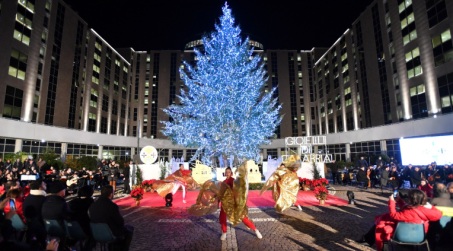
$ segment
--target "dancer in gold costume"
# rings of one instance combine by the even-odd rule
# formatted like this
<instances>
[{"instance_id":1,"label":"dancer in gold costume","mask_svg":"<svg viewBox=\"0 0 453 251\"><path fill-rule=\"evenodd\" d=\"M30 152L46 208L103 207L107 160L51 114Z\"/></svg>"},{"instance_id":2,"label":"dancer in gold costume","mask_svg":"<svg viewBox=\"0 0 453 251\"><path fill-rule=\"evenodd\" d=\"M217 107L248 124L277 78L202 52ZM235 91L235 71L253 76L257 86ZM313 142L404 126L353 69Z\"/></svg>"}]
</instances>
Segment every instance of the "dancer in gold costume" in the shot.
<instances>
[{"instance_id":1,"label":"dancer in gold costume","mask_svg":"<svg viewBox=\"0 0 453 251\"><path fill-rule=\"evenodd\" d=\"M248 175L247 161L237 168L237 179L233 179L231 168L226 168L225 171L226 178L224 182L217 183L210 181L205 182L202 187L198 196L196 204L191 206L188 211L193 215L202 216L217 211L220 201L221 203L220 214L219 219L222 231L221 240L226 240L227 224L227 218L233 226L237 225L238 223L242 222L249 228L255 232L257 238L261 239L262 235L252 222L248 217L248 208L246 204L248 192L248 188L247 173Z\"/></svg>"},{"instance_id":2,"label":"dancer in gold costume","mask_svg":"<svg viewBox=\"0 0 453 251\"><path fill-rule=\"evenodd\" d=\"M178 180L184 183L187 189L192 190L192 189L196 189L200 186L199 185L192 177L191 172L190 170L185 170L183 164L179 164L179 169L172 174L167 177L166 180Z\"/></svg>"},{"instance_id":3,"label":"dancer in gold costume","mask_svg":"<svg viewBox=\"0 0 453 251\"><path fill-rule=\"evenodd\" d=\"M300 167L300 157L296 155L292 155L285 161L283 162L269 178L264 185L261 191L261 194L266 190L271 187L273 187L273 198L275 202L275 207L276 211L280 213L294 205L297 200L297 196L299 189L299 179L297 175L297 171ZM302 210L300 206L297 206L300 212Z\"/></svg>"},{"instance_id":4,"label":"dancer in gold costume","mask_svg":"<svg viewBox=\"0 0 453 251\"><path fill-rule=\"evenodd\" d=\"M161 197L165 198L169 194L174 195L181 187L183 195L183 203L186 203L185 198L185 193L186 189L194 189L199 187L198 183L192 178L190 170L184 170L184 165L180 163L180 168L176 171L167 177L163 180L159 180L154 182L151 188L156 191Z\"/></svg>"}]
</instances>

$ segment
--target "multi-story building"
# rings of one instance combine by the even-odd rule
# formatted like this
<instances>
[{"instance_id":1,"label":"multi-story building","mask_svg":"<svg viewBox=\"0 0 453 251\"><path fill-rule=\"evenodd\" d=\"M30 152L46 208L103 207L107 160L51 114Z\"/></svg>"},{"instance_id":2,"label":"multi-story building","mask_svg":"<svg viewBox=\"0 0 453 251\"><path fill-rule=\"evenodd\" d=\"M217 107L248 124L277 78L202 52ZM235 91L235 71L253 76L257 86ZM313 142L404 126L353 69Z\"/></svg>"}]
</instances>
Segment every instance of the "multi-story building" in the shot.
<instances>
[{"instance_id":1,"label":"multi-story building","mask_svg":"<svg viewBox=\"0 0 453 251\"><path fill-rule=\"evenodd\" d=\"M101 158L129 158L136 153L137 147L152 145L158 148L161 157L184 156L187 160L196 150L174 145L161 134L162 121L170 119L161 109L178 102L177 96L184 84L179 77L179 70L183 60L195 63L193 48L201 45L199 40L188 42L184 50L160 50L136 51L132 48L114 49L62 0L19 0L15 1L0 1L0 95L0 154L22 151L32 154L40 154L48 147L63 155L89 155ZM277 88L275 95L282 104L283 119L271 144L262 147L263 157L280 155L285 150L284 137L327 135L328 146L316 147L316 151L333 153L337 159L351 159L357 154L377 154L384 152L399 159L398 138L453 133L447 122L453 119L453 49L451 37L453 26L453 2L444 0L401 0L395 1L375 0L330 48L314 48L310 50L279 50L267 49L257 41L251 41L251 45L262 57L269 76L265 89Z\"/></svg>"}]
</instances>

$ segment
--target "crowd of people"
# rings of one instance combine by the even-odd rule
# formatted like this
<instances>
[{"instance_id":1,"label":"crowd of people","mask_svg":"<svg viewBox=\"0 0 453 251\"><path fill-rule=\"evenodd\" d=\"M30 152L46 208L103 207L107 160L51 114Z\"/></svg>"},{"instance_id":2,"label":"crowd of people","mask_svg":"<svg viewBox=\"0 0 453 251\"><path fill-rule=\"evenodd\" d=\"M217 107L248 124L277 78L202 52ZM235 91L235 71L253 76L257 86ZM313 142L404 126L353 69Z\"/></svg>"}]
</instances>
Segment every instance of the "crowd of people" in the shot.
<instances>
[{"instance_id":1,"label":"crowd of people","mask_svg":"<svg viewBox=\"0 0 453 251\"><path fill-rule=\"evenodd\" d=\"M12 250L18 248L25 250L65 250L77 243L65 235L55 236L47 231L45 221L54 220L64 228L65 223L77 222L87 237L81 244L82 250L92 250L96 243L91 233L90 223L106 223L116 237L116 242L109 249L128 250L134 230L132 226L126 225L117 205L112 200L115 194L118 179L124 178L124 192L129 193L129 175L131 162L122 168L114 161L102 160L95 171L84 168L76 172L69 168L58 170L47 166L41 159L37 162L30 158L23 162L0 161L0 205L1 215L0 250ZM452 222L446 228L440 227L439 221L442 216L453 216L453 173L449 165L439 166L434 162L425 167L408 165L402 168L395 163L385 164L381 159L372 167L362 157L358 162L358 168L347 172L354 172L354 179L366 188L371 187L389 188L394 191L388 201L388 212L377 216L369 231L362 236L357 242L368 245L376 245L376 250L383 250L385 243L391 239L398 222L423 223L426 234L432 247L447 245L453 237ZM221 241L226 239L227 219L234 225L242 222L253 231L258 238L263 237L247 214L247 162L237 168L236 180L230 168L225 169L226 180L218 184L210 180L202 185L196 204L189 208L189 212L199 216L214 212L220 207ZM272 187L276 211L281 212L290 207L297 205L298 180L296 172L300 166L299 159L293 156L283 163L266 182L263 190ZM162 181L155 181L151 189L166 198L182 189L184 204L186 189L195 189L201 186L193 180L190 172L181 165L179 169ZM14 216L27 226L26 231L21 231L14 228L12 222ZM74 200L67 201L68 189L78 195ZM338 174L332 174L333 181L345 184ZM100 190L100 197L94 201L93 196L94 190ZM21 178L35 175L35 181Z\"/></svg>"},{"instance_id":2,"label":"crowd of people","mask_svg":"<svg viewBox=\"0 0 453 251\"><path fill-rule=\"evenodd\" d=\"M453 215L453 169L448 165L438 166L435 161L425 166L409 165L402 167L395 163L386 164L381 161L372 166L368 165L362 157L357 168L345 171L347 173L352 172L356 182L366 188L376 187L380 187L382 192L388 187L393 192L388 201L388 212L375 217L375 220L368 232L363 235L357 242L369 246L375 245L377 250L385 250L386 244L392 237L398 222L415 223L423 223L427 240L432 249L443 248L450 244L453 237L453 222L451 218ZM334 176L334 182L341 184L353 183L351 181L337 178L340 176ZM447 224L441 227L439 222L442 216L450 217Z\"/></svg>"},{"instance_id":3,"label":"crowd of people","mask_svg":"<svg viewBox=\"0 0 453 251\"><path fill-rule=\"evenodd\" d=\"M118 178L124 180L124 190L129 190L129 171L131 162L122 168L114 161L101 160L96 170L88 170L84 168L78 171L74 171L69 168L58 170L48 165L41 159L35 161L30 157L23 162L18 160L13 163L8 160L4 162L0 159L0 250L71 250L76 244L80 244L81 250L92 250L96 243L92 235L90 223L104 223L108 225L117 240L109 246L109 250L128 250L132 238L133 228L125 224L118 207L112 200L115 193ZM65 224L76 224L80 226L86 237L84 240L73 240L65 232ZM57 233L46 228L46 221L56 221L63 232ZM99 190L101 195L94 201L93 196L95 190ZM18 228L16 222L20 221L24 228ZM74 196L68 196L71 192Z\"/></svg>"}]
</instances>

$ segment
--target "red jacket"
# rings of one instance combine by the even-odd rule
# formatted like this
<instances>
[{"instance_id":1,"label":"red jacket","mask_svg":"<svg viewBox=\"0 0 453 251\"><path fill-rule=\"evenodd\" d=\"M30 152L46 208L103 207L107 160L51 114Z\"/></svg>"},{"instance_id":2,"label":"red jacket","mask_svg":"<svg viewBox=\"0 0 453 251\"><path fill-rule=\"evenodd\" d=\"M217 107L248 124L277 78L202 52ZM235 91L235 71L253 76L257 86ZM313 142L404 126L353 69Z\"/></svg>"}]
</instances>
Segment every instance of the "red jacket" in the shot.
<instances>
[{"instance_id":1,"label":"red jacket","mask_svg":"<svg viewBox=\"0 0 453 251\"><path fill-rule=\"evenodd\" d=\"M398 222L417 223L422 223L426 226L424 227L425 233L428 231L429 221L435 221L439 220L442 216L442 212L435 207L430 205L416 207L416 208L407 207L403 207L402 211L396 211L396 205L394 200L389 200L389 213L377 216L375 219L376 229L375 235L376 243L376 249L380 251L383 249L383 242L390 240L392 236Z\"/></svg>"},{"instance_id":2,"label":"red jacket","mask_svg":"<svg viewBox=\"0 0 453 251\"><path fill-rule=\"evenodd\" d=\"M234 188L233 187L234 178L232 177L225 179L223 182L229 186L230 188Z\"/></svg>"},{"instance_id":3,"label":"red jacket","mask_svg":"<svg viewBox=\"0 0 453 251\"><path fill-rule=\"evenodd\" d=\"M25 224L25 218L22 205L23 205L23 201L24 201L23 197L19 197L15 199L15 202L16 212ZM6 214L11 211L10 204L10 203L8 202L3 209L5 214Z\"/></svg>"},{"instance_id":4,"label":"red jacket","mask_svg":"<svg viewBox=\"0 0 453 251\"><path fill-rule=\"evenodd\" d=\"M417 188L421 190L425 193L428 198L433 198L433 186L428 183L425 184L427 185L422 186L420 184Z\"/></svg>"}]
</instances>

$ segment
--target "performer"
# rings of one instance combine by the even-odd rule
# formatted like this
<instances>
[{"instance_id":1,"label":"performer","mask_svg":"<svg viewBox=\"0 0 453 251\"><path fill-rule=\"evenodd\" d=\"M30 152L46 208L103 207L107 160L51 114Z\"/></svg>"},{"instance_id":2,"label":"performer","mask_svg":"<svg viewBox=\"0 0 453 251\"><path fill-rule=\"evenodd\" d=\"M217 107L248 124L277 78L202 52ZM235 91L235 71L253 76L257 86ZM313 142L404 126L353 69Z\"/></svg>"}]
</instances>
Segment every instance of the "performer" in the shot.
<instances>
[{"instance_id":1,"label":"performer","mask_svg":"<svg viewBox=\"0 0 453 251\"><path fill-rule=\"evenodd\" d=\"M171 207L172 197L181 187L183 194L183 203L186 203L185 199L185 195L186 189L196 189L200 185L192 178L190 170L185 170L183 164L180 164L179 169L167 177L163 180L159 180L154 182L151 188L156 191L160 196L164 198L167 202L166 206Z\"/></svg>"},{"instance_id":2,"label":"performer","mask_svg":"<svg viewBox=\"0 0 453 251\"><path fill-rule=\"evenodd\" d=\"M191 172L190 170L186 170L185 171L184 166L182 163L179 165L179 169L167 177L166 180L178 180L185 184L186 188L190 190L195 189L199 187L199 185L192 177Z\"/></svg>"},{"instance_id":3,"label":"performer","mask_svg":"<svg viewBox=\"0 0 453 251\"><path fill-rule=\"evenodd\" d=\"M300 167L300 157L296 155L291 155L285 162L281 164L279 168L271 175L264 185L261 191L261 194L266 190L271 187L273 187L273 198L276 203L275 206L276 211L280 213L289 208L295 204L297 200L297 196L299 189L299 179L296 172ZM299 204L297 206L300 212L302 210Z\"/></svg>"},{"instance_id":4,"label":"performer","mask_svg":"<svg viewBox=\"0 0 453 251\"><path fill-rule=\"evenodd\" d=\"M223 241L226 240L227 224L227 218L233 226L237 225L238 223L242 222L249 228L255 232L257 238L261 239L262 235L253 223L248 217L248 208L246 204L247 200L248 188L247 174L248 174L247 162L244 162L237 170L238 175L237 179L233 179L231 168L227 167L225 171L226 178L223 182L217 183L210 181L205 182L202 187L198 196L196 204L192 205L188 210L188 212L196 216L200 216L215 212L217 211L220 200L221 204L219 219L221 226L222 234L220 239Z\"/></svg>"},{"instance_id":5,"label":"performer","mask_svg":"<svg viewBox=\"0 0 453 251\"><path fill-rule=\"evenodd\" d=\"M156 191L157 193L167 201L167 206L170 207L173 199L173 196L181 187L182 191L182 202L186 204L185 197L186 191L185 184L178 180L158 180L153 183L152 189Z\"/></svg>"}]
</instances>

